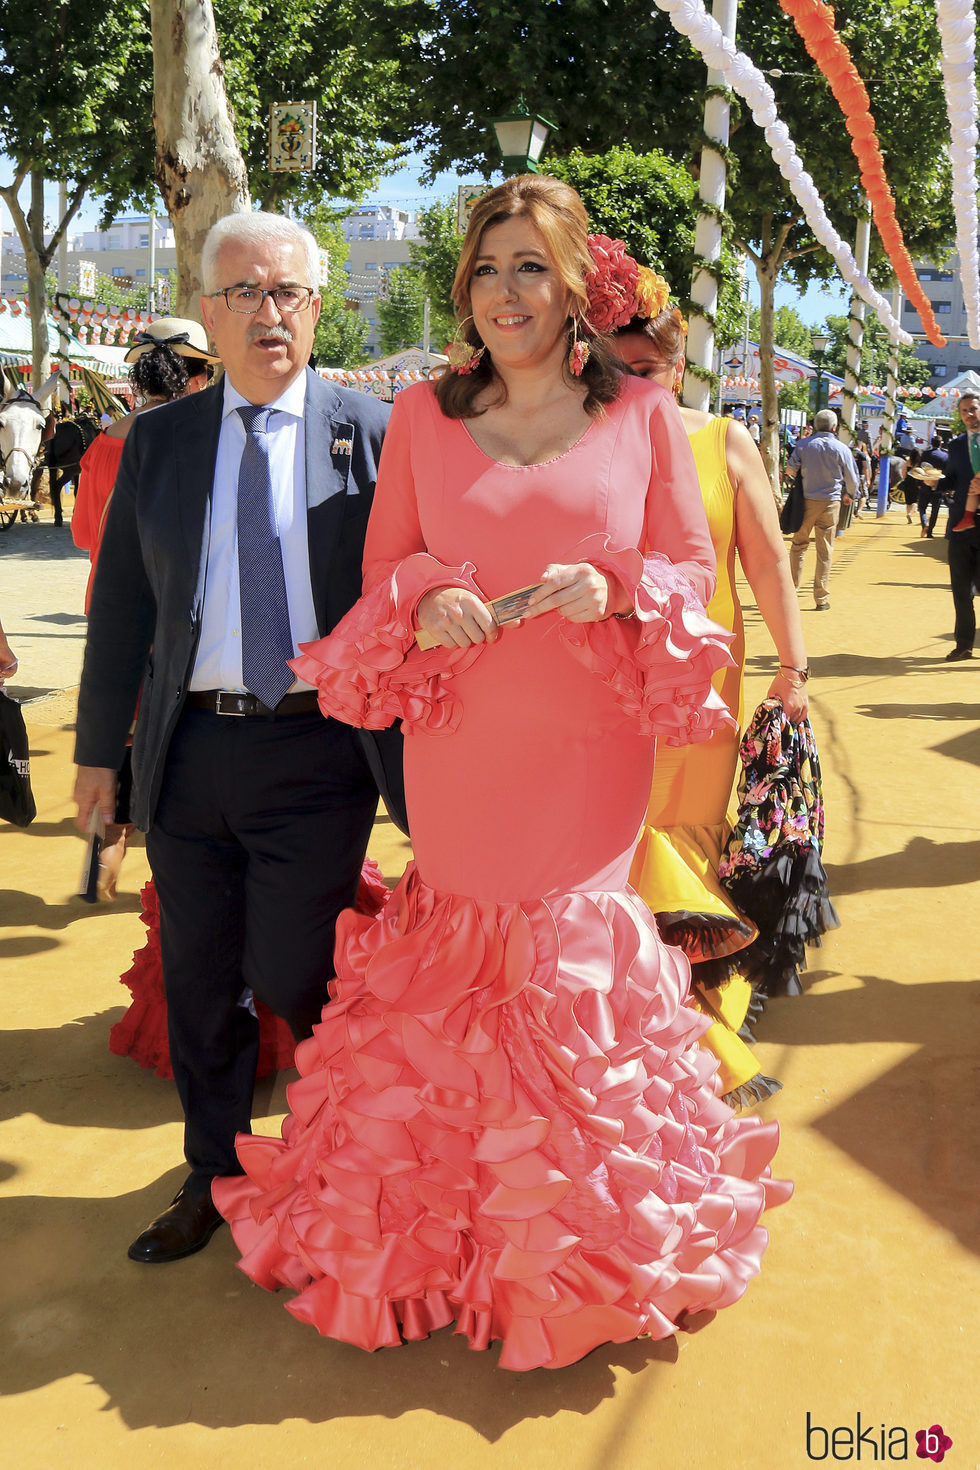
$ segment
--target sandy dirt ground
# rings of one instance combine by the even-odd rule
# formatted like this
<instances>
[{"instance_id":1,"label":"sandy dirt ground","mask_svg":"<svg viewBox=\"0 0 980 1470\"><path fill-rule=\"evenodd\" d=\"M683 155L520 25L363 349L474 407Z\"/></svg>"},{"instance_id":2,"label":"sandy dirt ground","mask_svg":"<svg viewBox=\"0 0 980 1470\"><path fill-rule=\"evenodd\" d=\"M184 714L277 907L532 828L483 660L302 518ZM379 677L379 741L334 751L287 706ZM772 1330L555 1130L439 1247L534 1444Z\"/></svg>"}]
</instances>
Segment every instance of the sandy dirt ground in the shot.
<instances>
[{"instance_id":1,"label":"sandy dirt ground","mask_svg":"<svg viewBox=\"0 0 980 1470\"><path fill-rule=\"evenodd\" d=\"M138 894L148 871L140 845L127 858L116 903L89 907L74 897L84 847L70 820L72 725L82 642L86 561L47 520L0 535L0 615L22 664L12 691L26 698L39 817L27 832L0 826L2 1005L0 1040L0 1419L4 1464L32 1469L320 1465L335 1470L511 1470L680 1470L790 1470L812 1462L916 1461L916 1431L939 1424L952 1439L950 1470L978 1465L977 1077L980 878L980 659L946 666L953 617L942 541L924 541L896 514L854 526L838 544L827 615L801 594L813 670L811 714L823 761L828 813L826 860L842 925L811 958L804 997L771 1003L760 1028L759 1059L785 1089L761 1109L782 1123L778 1172L796 1180L795 1199L769 1217L771 1242L761 1274L742 1301L695 1334L598 1350L565 1371L512 1375L444 1330L426 1342L372 1355L321 1339L240 1274L227 1230L188 1261L151 1269L127 1261L125 1248L182 1181L180 1114L172 1085L108 1053L107 1032L128 999L117 979L142 941ZM749 612L748 708L765 694L774 659L763 626ZM390 879L403 869L408 845L382 820L371 847ZM256 1131L279 1127L288 1077L259 1086Z\"/></svg>"}]
</instances>

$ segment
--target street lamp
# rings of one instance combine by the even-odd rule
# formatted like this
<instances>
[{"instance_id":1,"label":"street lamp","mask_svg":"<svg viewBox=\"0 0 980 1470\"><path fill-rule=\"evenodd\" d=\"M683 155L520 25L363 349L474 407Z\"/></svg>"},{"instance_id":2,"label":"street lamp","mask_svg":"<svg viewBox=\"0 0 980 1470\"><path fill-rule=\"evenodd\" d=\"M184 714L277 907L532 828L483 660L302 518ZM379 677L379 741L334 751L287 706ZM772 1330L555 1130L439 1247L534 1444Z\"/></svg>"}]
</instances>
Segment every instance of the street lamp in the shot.
<instances>
[{"instance_id":1,"label":"street lamp","mask_svg":"<svg viewBox=\"0 0 980 1470\"><path fill-rule=\"evenodd\" d=\"M825 354L830 344L830 339L825 334L818 332L812 334L812 352L816 367L815 392L815 413L821 411L822 405L823 363Z\"/></svg>"},{"instance_id":2,"label":"street lamp","mask_svg":"<svg viewBox=\"0 0 980 1470\"><path fill-rule=\"evenodd\" d=\"M531 115L522 95L518 100L511 113L491 120L502 157L502 167L506 176L529 172L534 173L540 172L537 166L550 133L556 125L537 115Z\"/></svg>"}]
</instances>

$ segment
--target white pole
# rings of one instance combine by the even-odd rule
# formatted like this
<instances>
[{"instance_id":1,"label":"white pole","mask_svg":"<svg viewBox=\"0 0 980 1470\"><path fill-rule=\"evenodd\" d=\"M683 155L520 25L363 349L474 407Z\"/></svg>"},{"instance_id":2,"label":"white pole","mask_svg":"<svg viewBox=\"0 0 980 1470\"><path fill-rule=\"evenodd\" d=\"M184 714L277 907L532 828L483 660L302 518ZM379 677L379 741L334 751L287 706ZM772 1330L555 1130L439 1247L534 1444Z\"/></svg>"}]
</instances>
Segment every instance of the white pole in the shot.
<instances>
[{"instance_id":1,"label":"white pole","mask_svg":"<svg viewBox=\"0 0 980 1470\"><path fill-rule=\"evenodd\" d=\"M880 441L880 463L877 508L877 514L880 518L887 512L891 450L894 442L894 428L897 412L897 372L899 344L897 330L893 327L889 339L889 352L885 393L885 416L882 426ZM900 316L902 296L901 290L896 283L892 290L891 307L893 317L898 322Z\"/></svg>"},{"instance_id":2,"label":"white pole","mask_svg":"<svg viewBox=\"0 0 980 1470\"><path fill-rule=\"evenodd\" d=\"M747 384L750 375L748 362L749 354L750 309L750 301L748 275L748 258L743 255L744 286L745 294L745 309L743 339L742 376L746 380L745 393L745 407L748 408L749 392ZM746 411L746 424L749 419Z\"/></svg>"},{"instance_id":3,"label":"white pole","mask_svg":"<svg viewBox=\"0 0 980 1470\"><path fill-rule=\"evenodd\" d=\"M699 198L711 207L711 212L698 213L694 251L698 258L713 262L720 258L722 234L720 211L724 209L726 194L726 167L724 155L705 145L701 151ZM714 356L714 329L710 321L692 310L688 334L687 355L688 363L704 372L712 370ZM705 100L704 133L726 148L729 140L730 106L725 97L712 95ZM691 300L713 318L717 310L718 288L714 275L696 264L692 277ZM685 374L683 400L687 406L704 411L710 410L710 380L689 370ZM737 0L713 0L712 15L727 38L734 40L736 30ZM725 87L725 79L719 71L709 68L707 75L708 87Z\"/></svg>"},{"instance_id":4,"label":"white pole","mask_svg":"<svg viewBox=\"0 0 980 1470\"><path fill-rule=\"evenodd\" d=\"M427 293L424 300L423 315L423 365L427 370L430 365L430 298Z\"/></svg>"}]
</instances>

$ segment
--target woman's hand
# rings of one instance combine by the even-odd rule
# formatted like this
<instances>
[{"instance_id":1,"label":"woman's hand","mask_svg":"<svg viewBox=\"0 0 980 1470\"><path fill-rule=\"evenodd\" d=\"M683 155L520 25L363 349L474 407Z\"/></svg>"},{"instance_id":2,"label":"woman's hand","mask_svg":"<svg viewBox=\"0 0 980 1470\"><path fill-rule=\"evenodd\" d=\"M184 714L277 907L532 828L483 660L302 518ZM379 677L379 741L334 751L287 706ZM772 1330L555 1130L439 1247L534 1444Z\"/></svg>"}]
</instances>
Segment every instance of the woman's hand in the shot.
<instances>
[{"instance_id":1,"label":"woman's hand","mask_svg":"<svg viewBox=\"0 0 980 1470\"><path fill-rule=\"evenodd\" d=\"M585 623L598 621L617 613L626 613L632 609L632 601L620 583L613 578L608 578L588 562L570 565L552 564L546 568L540 580L542 585L529 599L525 616L530 619L548 611L556 611L569 621Z\"/></svg>"},{"instance_id":2,"label":"woman's hand","mask_svg":"<svg viewBox=\"0 0 980 1470\"><path fill-rule=\"evenodd\" d=\"M0 688L2 688L5 680L14 676L18 669L18 660L2 632L0 629Z\"/></svg>"},{"instance_id":3,"label":"woman's hand","mask_svg":"<svg viewBox=\"0 0 980 1470\"><path fill-rule=\"evenodd\" d=\"M436 645L447 649L468 647L485 641L492 642L498 635L498 628L490 611L478 597L464 588L446 587L434 589L423 596L417 607L415 618L418 629L426 632Z\"/></svg>"},{"instance_id":4,"label":"woman's hand","mask_svg":"<svg viewBox=\"0 0 980 1470\"><path fill-rule=\"evenodd\" d=\"M793 724L797 724L808 716L808 697L806 684L801 682L798 675L780 670L774 679L768 691L768 697L780 699L787 719Z\"/></svg>"}]
</instances>

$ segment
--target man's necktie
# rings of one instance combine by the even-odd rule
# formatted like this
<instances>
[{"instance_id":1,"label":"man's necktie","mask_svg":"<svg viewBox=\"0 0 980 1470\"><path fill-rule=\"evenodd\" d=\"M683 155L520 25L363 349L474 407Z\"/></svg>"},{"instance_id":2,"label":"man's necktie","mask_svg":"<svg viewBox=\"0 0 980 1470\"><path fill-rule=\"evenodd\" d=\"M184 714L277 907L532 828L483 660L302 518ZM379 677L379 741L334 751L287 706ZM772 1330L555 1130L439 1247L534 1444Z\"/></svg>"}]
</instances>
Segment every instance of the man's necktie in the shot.
<instances>
[{"instance_id":1,"label":"man's necktie","mask_svg":"<svg viewBox=\"0 0 980 1470\"><path fill-rule=\"evenodd\" d=\"M271 409L249 405L237 408L246 428L246 441L239 470L237 528L241 610L242 676L246 688L273 709L295 681L285 661L294 655L281 547L273 514L267 431Z\"/></svg>"}]
</instances>

